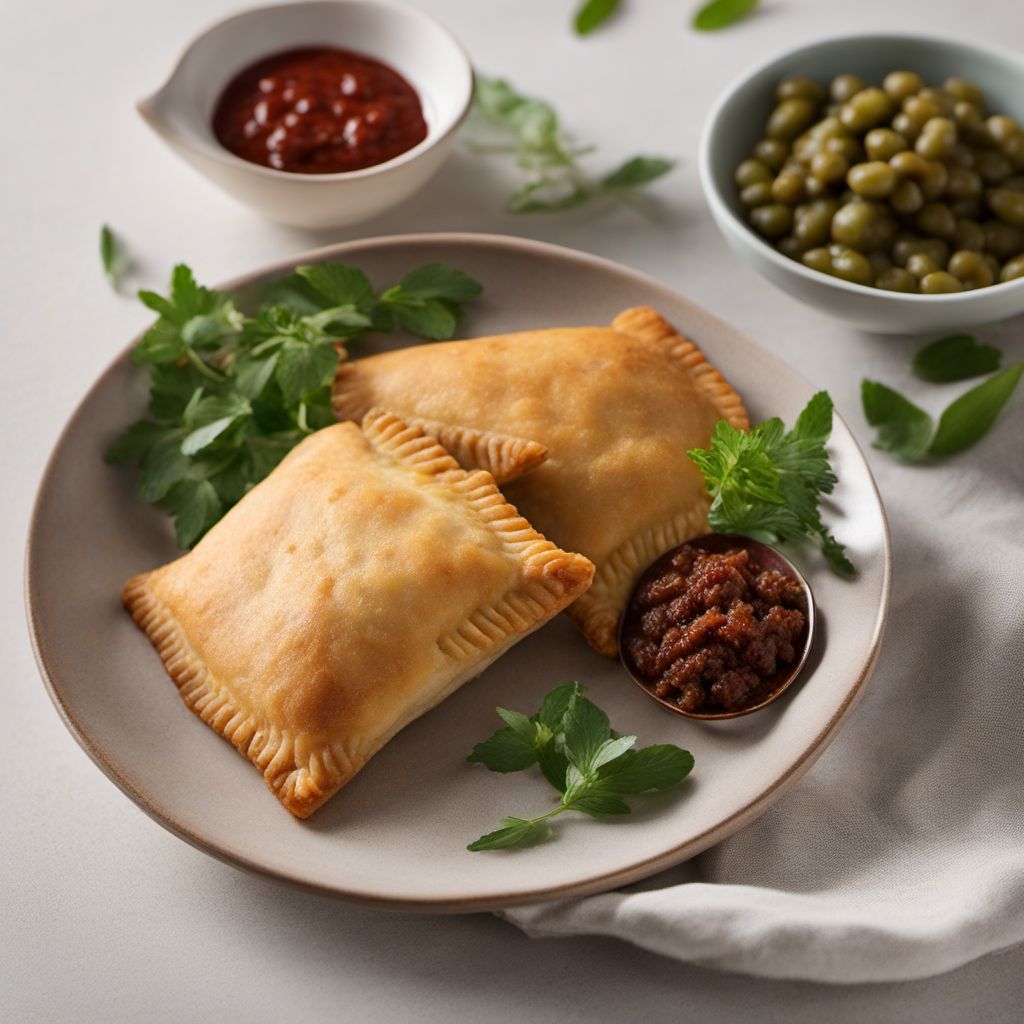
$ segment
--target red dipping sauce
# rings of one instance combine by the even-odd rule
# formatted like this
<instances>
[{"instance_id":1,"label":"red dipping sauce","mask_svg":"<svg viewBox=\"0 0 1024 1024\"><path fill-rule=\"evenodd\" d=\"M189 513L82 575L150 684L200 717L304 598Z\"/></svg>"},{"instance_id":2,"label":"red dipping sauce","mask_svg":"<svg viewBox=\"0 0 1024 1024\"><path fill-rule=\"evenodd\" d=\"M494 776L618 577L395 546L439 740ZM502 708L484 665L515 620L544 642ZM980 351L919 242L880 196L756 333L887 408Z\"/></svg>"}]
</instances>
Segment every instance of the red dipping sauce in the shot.
<instances>
[{"instance_id":1,"label":"red dipping sauce","mask_svg":"<svg viewBox=\"0 0 1024 1024\"><path fill-rule=\"evenodd\" d=\"M325 174L352 171L383 163L414 147L426 137L427 129L419 97L410 84L391 67L357 52L328 48L308 48L273 54L245 68L227 86L219 98L213 117L213 132L224 147L242 159L282 171L310 174Z\"/></svg>"}]
</instances>

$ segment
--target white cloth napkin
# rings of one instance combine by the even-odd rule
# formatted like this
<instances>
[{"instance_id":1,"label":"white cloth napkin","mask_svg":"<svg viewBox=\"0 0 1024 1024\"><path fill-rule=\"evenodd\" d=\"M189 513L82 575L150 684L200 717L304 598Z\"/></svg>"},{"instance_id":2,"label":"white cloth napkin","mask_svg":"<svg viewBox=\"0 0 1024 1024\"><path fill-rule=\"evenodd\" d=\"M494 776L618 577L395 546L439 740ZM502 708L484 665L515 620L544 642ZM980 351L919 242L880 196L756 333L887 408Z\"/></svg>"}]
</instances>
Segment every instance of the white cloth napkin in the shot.
<instances>
[{"instance_id":1,"label":"white cloth napkin","mask_svg":"<svg viewBox=\"0 0 1024 1024\"><path fill-rule=\"evenodd\" d=\"M533 936L597 934L616 936L671 957L757 975L839 982L898 980L937 974L1024 939L1024 455L1024 387L1020 388L989 437L968 453L933 465L907 467L876 451L869 454L890 517L894 557L893 605L879 663L862 703L833 744L801 782L754 824L691 862L621 891L511 910L503 915ZM849 420L865 444L870 432L849 407Z\"/></svg>"}]
</instances>

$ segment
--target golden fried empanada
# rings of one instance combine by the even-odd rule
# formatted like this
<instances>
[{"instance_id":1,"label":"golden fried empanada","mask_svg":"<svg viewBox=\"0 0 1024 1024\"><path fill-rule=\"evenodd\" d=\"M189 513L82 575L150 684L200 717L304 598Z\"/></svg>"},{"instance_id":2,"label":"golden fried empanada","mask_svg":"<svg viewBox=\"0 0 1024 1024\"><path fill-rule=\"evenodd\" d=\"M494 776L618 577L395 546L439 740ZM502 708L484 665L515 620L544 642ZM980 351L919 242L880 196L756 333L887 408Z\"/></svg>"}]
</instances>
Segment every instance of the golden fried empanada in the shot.
<instances>
[{"instance_id":1,"label":"golden fried empanada","mask_svg":"<svg viewBox=\"0 0 1024 1024\"><path fill-rule=\"evenodd\" d=\"M534 530L504 499L488 472L465 472L436 441L390 414L370 412L361 425L339 424L312 434L218 523L191 552L165 566L129 580L123 602L158 651L187 705L256 765L281 803L297 817L307 817L351 778L403 726L427 711L586 590L594 570L588 559L561 550Z\"/></svg>"},{"instance_id":2,"label":"golden fried empanada","mask_svg":"<svg viewBox=\"0 0 1024 1024\"><path fill-rule=\"evenodd\" d=\"M340 419L360 418L372 405L446 425L447 444L465 464L493 470L485 448L466 453L458 443L459 427L534 440L546 447L548 459L504 489L509 499L547 537L590 558L597 565L593 586L568 610L597 651L614 656L618 620L635 578L659 554L706 530L709 501L700 472L685 453L691 448L707 446L715 423L722 418L738 428L749 425L742 401L694 343L682 337L653 309L642 307L623 311L609 327L559 328L408 348L346 363L339 368L334 391L334 409Z\"/></svg>"}]
</instances>

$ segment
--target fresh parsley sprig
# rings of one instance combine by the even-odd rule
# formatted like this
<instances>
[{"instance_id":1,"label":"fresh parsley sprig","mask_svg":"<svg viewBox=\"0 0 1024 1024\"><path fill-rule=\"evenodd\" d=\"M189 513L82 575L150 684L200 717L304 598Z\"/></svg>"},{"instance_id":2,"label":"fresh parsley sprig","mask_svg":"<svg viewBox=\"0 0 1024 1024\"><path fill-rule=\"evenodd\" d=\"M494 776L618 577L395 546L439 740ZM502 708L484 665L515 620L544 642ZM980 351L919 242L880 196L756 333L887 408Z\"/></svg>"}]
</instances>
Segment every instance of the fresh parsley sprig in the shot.
<instances>
[{"instance_id":1,"label":"fresh parsley sprig","mask_svg":"<svg viewBox=\"0 0 1024 1024\"><path fill-rule=\"evenodd\" d=\"M736 429L725 421L719 421L712 435L710 448L689 450L688 455L699 466L712 500L708 522L716 532L742 534L773 544L810 537L817 540L833 570L848 575L855 571L842 546L823 524L819 508L820 496L830 494L838 481L829 461L826 445L832 430L833 402L825 390L814 395L800 414L792 430L787 432L782 420L773 417L747 431Z\"/></svg>"},{"instance_id":2,"label":"fresh parsley sprig","mask_svg":"<svg viewBox=\"0 0 1024 1024\"><path fill-rule=\"evenodd\" d=\"M338 262L304 266L268 285L259 308L250 315L239 310L229 295L197 285L192 271L184 264L174 267L168 296L142 290L139 299L159 316L131 353L134 362L149 369L150 416L129 427L108 449L108 460L132 462L140 468L139 494L143 501L164 507L174 517L177 543L189 548L309 433L334 422L329 393L339 361L338 346L350 344L368 332L403 330L431 340L452 337L465 304L479 296L482 287L465 273L439 263L415 269L395 285L378 293L362 270Z\"/></svg>"},{"instance_id":3,"label":"fresh parsley sprig","mask_svg":"<svg viewBox=\"0 0 1024 1024\"><path fill-rule=\"evenodd\" d=\"M551 105L539 99L520 94L505 80L477 75L473 107L478 131L469 138L468 145L477 152L512 155L527 178L505 201L505 210L514 213L542 213L570 209L602 196L620 199L669 172L676 165L673 160L654 156L638 156L630 158L611 171L595 178L584 170L578 160L593 150L593 146L577 146L568 141L562 129L558 114ZM489 128L487 139L479 129L482 124Z\"/></svg>"},{"instance_id":4,"label":"fresh parsley sprig","mask_svg":"<svg viewBox=\"0 0 1024 1024\"><path fill-rule=\"evenodd\" d=\"M987 434L1014 392L1024 371L1024 362L1018 362L989 377L954 400L941 414L937 425L930 414L897 391L880 382L864 379L861 386L862 403L866 421L878 431L873 446L907 463L956 454L973 446ZM928 344L917 353L912 362L913 373L921 379L933 383L958 382L998 370L1003 354L995 346L980 344L971 335L953 335Z\"/></svg>"},{"instance_id":5,"label":"fresh parsley sprig","mask_svg":"<svg viewBox=\"0 0 1024 1024\"><path fill-rule=\"evenodd\" d=\"M535 845L551 836L550 819L569 811L578 811L597 818L631 813L624 796L669 789L690 774L694 762L691 753L668 743L634 749L636 736L619 736L611 730L608 716L584 696L586 690L577 682L570 682L549 691L533 716L500 707L495 710L507 725L476 746L467 760L501 773L517 772L538 765L542 774L560 794L557 806L533 818L503 817L500 828L470 843L467 849L473 852Z\"/></svg>"}]
</instances>

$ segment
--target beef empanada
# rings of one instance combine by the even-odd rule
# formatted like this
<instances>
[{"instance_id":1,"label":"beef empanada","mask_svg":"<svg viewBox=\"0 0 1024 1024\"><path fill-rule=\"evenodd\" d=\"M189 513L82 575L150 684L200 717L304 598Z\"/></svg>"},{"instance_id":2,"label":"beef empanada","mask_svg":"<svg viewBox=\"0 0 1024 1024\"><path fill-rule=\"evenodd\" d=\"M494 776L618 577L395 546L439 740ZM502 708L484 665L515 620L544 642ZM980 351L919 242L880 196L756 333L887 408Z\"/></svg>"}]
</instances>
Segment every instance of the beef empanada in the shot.
<instances>
[{"instance_id":1,"label":"beef empanada","mask_svg":"<svg viewBox=\"0 0 1024 1024\"><path fill-rule=\"evenodd\" d=\"M219 522L190 553L161 568L133 578L124 588L124 603L158 651L187 705L256 765L281 803L297 817L307 817L349 780L400 729L438 703L583 592L592 580L593 567L587 559L561 550L538 533L505 501L488 472L465 472L434 439L386 412L369 412L362 425L338 424L311 435Z\"/></svg>"},{"instance_id":2,"label":"beef empanada","mask_svg":"<svg viewBox=\"0 0 1024 1024\"><path fill-rule=\"evenodd\" d=\"M700 472L685 453L691 448L707 446L716 421L724 419L737 428L749 425L741 399L693 342L681 337L653 308L641 307L622 312L609 327L559 328L408 348L342 364L334 388L334 409L340 419L360 418L372 405L446 425L447 443L465 464L494 470L485 448L466 451L458 443L459 427L533 440L547 448L547 459L504 489L509 498L538 529L557 543L587 555L597 566L593 586L568 610L597 651L614 656L618 620L634 580L644 568L666 550L706 531L709 501Z\"/></svg>"}]
</instances>

